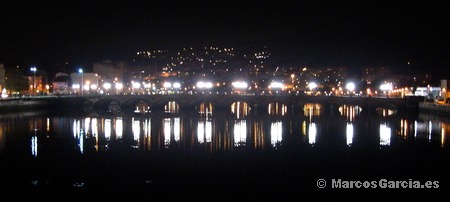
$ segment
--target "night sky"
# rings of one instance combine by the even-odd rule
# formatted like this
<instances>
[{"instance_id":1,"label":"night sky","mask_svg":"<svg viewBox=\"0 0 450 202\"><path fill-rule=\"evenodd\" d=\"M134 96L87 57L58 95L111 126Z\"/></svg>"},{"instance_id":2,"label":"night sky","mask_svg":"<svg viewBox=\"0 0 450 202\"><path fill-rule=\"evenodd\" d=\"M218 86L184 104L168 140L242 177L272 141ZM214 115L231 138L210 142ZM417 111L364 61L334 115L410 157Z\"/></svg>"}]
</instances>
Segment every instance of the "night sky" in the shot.
<instances>
[{"instance_id":1,"label":"night sky","mask_svg":"<svg viewBox=\"0 0 450 202\"><path fill-rule=\"evenodd\" d=\"M388 66L423 70L442 75L449 74L450 54L449 7L441 3L426 1L388 1L384 0L346 1L148 1L51 1L31 1L8 0L0 2L0 62L9 65L19 64L24 66L35 64L49 68L58 63L87 64L105 59L121 60L141 50L164 49L174 50L183 47L209 45L223 47L232 47L243 50L256 45L266 45L273 53L273 58L279 65L320 67L329 65L354 67L373 66Z\"/></svg>"}]
</instances>

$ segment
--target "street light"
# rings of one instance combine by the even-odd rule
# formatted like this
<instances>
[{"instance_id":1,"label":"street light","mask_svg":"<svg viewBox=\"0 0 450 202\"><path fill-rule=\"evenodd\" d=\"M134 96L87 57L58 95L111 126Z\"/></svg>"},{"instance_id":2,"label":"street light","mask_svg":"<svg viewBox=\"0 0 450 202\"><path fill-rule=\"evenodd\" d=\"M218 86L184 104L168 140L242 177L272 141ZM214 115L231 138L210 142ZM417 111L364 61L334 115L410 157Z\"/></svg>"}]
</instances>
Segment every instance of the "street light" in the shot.
<instances>
[{"instance_id":1,"label":"street light","mask_svg":"<svg viewBox=\"0 0 450 202\"><path fill-rule=\"evenodd\" d=\"M30 70L33 71L33 90L32 88L34 94L36 88L35 79L35 74L37 70L37 68L35 67L31 67Z\"/></svg>"},{"instance_id":2,"label":"street light","mask_svg":"<svg viewBox=\"0 0 450 202\"><path fill-rule=\"evenodd\" d=\"M346 89L352 92L353 91L355 90L356 86L354 83L351 82L346 84Z\"/></svg>"},{"instance_id":3,"label":"street light","mask_svg":"<svg viewBox=\"0 0 450 202\"><path fill-rule=\"evenodd\" d=\"M314 82L310 82L308 85L308 87L310 90L311 91L319 86Z\"/></svg>"},{"instance_id":4,"label":"street light","mask_svg":"<svg viewBox=\"0 0 450 202\"><path fill-rule=\"evenodd\" d=\"M350 97L351 96L356 87L355 83L351 82L350 82L346 84L346 88L349 92Z\"/></svg>"},{"instance_id":5,"label":"street light","mask_svg":"<svg viewBox=\"0 0 450 202\"><path fill-rule=\"evenodd\" d=\"M83 76L83 71L81 68L77 71L80 73L81 73L81 86L80 91L81 89L81 95L83 95L84 85L83 81L84 83Z\"/></svg>"}]
</instances>

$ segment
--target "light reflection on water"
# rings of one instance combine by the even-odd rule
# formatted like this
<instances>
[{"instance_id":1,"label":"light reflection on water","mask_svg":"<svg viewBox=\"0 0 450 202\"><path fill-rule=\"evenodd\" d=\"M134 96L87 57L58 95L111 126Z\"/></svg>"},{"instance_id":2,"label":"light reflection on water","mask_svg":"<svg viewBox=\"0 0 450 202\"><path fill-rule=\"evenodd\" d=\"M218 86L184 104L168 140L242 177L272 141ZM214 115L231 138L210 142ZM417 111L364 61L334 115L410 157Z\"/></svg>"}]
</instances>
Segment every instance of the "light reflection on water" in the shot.
<instances>
[{"instance_id":1,"label":"light reflection on water","mask_svg":"<svg viewBox=\"0 0 450 202\"><path fill-rule=\"evenodd\" d=\"M236 121L234 125L234 145L238 147L240 146L244 146L246 145L247 137L247 124L246 120L238 120L240 121Z\"/></svg>"},{"instance_id":2,"label":"light reflection on water","mask_svg":"<svg viewBox=\"0 0 450 202\"><path fill-rule=\"evenodd\" d=\"M214 142L212 138L220 134L230 133L227 127L223 131L219 131L212 127L215 123L214 120L201 120L197 121L195 133L197 141L195 144L209 143L222 144L215 147L217 150L226 148L225 142L230 141L225 138L233 138L234 147L242 147L250 144L253 148L263 149L267 147L266 142L270 142L270 146L274 148L278 148L283 146L283 134L289 132L283 130L283 125L291 123L284 120L269 121L261 120L235 120L232 129L232 136L217 138L219 141ZM397 139L406 143L408 139L412 137L417 140L425 140L429 142L437 139L442 147L446 146L446 136L449 132L450 128L448 124L434 121L414 121L414 125L405 119L400 119L397 124L382 122L378 123L379 131L379 146L391 146L392 138ZM79 152L84 154L86 147L92 147L96 151L103 147L99 144L99 140L102 136L107 141L105 147L108 148L108 143L115 139L122 139L127 135L123 128L127 124L122 117L110 118L93 118L87 117L82 119L72 119L72 135L77 141ZM161 134L163 138L164 148L168 148L175 145L180 145L184 131L181 117L162 118L162 127L152 126L151 117L139 118L131 117L131 135L133 142L129 146L139 149L152 150L152 144L158 144L158 142L152 142L153 135L157 138L158 134L157 131L152 131L152 127L161 128ZM306 137L305 140L309 145L322 144L317 139L319 127L316 123L305 119L300 125L302 133ZM346 141L346 145L350 146L354 145L354 137L361 134L355 134L355 128L358 123L348 122L343 122L345 130L340 132L336 130L336 135L343 135ZM37 150L38 146L37 135L31 138L31 155L37 156ZM93 145L86 145L87 138L94 141ZM295 137L302 134L289 134ZM333 137L328 140L320 140L323 141L333 141ZM398 125L394 129L389 125ZM263 126L269 126L268 130ZM263 123L268 121L268 125ZM268 134L264 131L270 131ZM2 144L6 144L3 140Z\"/></svg>"},{"instance_id":3,"label":"light reflection on water","mask_svg":"<svg viewBox=\"0 0 450 202\"><path fill-rule=\"evenodd\" d=\"M122 117L117 117L115 120L114 129L115 127L115 134L117 138L117 139L121 139L123 134L123 121Z\"/></svg>"},{"instance_id":4,"label":"light reflection on water","mask_svg":"<svg viewBox=\"0 0 450 202\"><path fill-rule=\"evenodd\" d=\"M311 117L320 116L323 110L323 106L317 103L306 103L303 108L303 110L304 116L309 117Z\"/></svg>"},{"instance_id":5,"label":"light reflection on water","mask_svg":"<svg viewBox=\"0 0 450 202\"><path fill-rule=\"evenodd\" d=\"M31 152L32 156L33 156L37 157L38 151L37 136L33 136L32 138L31 136Z\"/></svg>"},{"instance_id":6,"label":"light reflection on water","mask_svg":"<svg viewBox=\"0 0 450 202\"><path fill-rule=\"evenodd\" d=\"M211 121L199 121L197 127L197 135L198 141L200 144L206 142L206 143L210 143L211 142L212 134L212 125Z\"/></svg>"},{"instance_id":7,"label":"light reflection on water","mask_svg":"<svg viewBox=\"0 0 450 202\"><path fill-rule=\"evenodd\" d=\"M353 141L354 129L354 127L352 123L347 123L346 128L346 142L348 146L351 146Z\"/></svg>"},{"instance_id":8,"label":"light reflection on water","mask_svg":"<svg viewBox=\"0 0 450 202\"><path fill-rule=\"evenodd\" d=\"M100 185L99 190L107 190L117 186L114 191L137 187L141 190L165 189L169 195L190 186L196 188L202 183L229 186L234 190L245 187L234 187L240 179L245 183L256 180L255 184L269 187L281 180L293 179L286 182L298 182L305 179L338 174L343 170L344 176L351 172L362 173L373 172L375 177L398 176L405 179L414 179L424 167L420 166L416 169L417 162L422 163L430 154L421 151L423 145L440 148L432 151L447 151L450 129L450 119L431 116L398 116L382 117L375 113L354 116L351 120L336 112L321 111L320 116L304 116L301 111L295 116L288 114L281 116L264 115L256 107L252 112L259 112L258 116L250 113L244 117L231 114L217 115L224 112L217 109L214 116L209 117L201 114L194 110L190 113L167 114L97 115L75 117L65 116L36 116L21 118L0 118L0 154L8 153L15 158L31 159L30 163L24 159L10 171L12 182L18 176L32 186L50 190L48 186L56 186L70 184L87 190ZM401 150L387 149L407 145L417 145L421 147L414 147L401 155L393 155L392 158L383 158ZM437 160L430 158L435 163L428 167L434 170L440 166L441 158ZM22 177L28 170L33 170L32 174ZM405 160L404 156L411 157L411 161ZM402 165L406 169L396 169ZM315 178L313 183L307 186L315 186ZM214 155L218 153L225 153L225 155ZM325 173L331 169L333 173ZM178 185L178 189L170 189ZM448 169L444 167L440 171Z\"/></svg>"},{"instance_id":9,"label":"light reflection on water","mask_svg":"<svg viewBox=\"0 0 450 202\"><path fill-rule=\"evenodd\" d=\"M387 123L381 123L380 126L380 145L383 146L389 146L391 142L391 129L388 125Z\"/></svg>"},{"instance_id":10,"label":"light reflection on water","mask_svg":"<svg viewBox=\"0 0 450 202\"><path fill-rule=\"evenodd\" d=\"M316 142L317 131L317 127L315 123L310 123L308 129L308 140L309 144L314 145Z\"/></svg>"},{"instance_id":11,"label":"light reflection on water","mask_svg":"<svg viewBox=\"0 0 450 202\"><path fill-rule=\"evenodd\" d=\"M282 141L282 123L281 121L271 122L271 144L273 147L277 147Z\"/></svg>"},{"instance_id":12,"label":"light reflection on water","mask_svg":"<svg viewBox=\"0 0 450 202\"><path fill-rule=\"evenodd\" d=\"M268 113L269 115L273 115L284 116L287 112L287 105L281 103L275 102L277 103L269 103L268 108Z\"/></svg>"},{"instance_id":13,"label":"light reflection on water","mask_svg":"<svg viewBox=\"0 0 450 202\"><path fill-rule=\"evenodd\" d=\"M342 109L348 109L348 113L337 113L333 119L328 116L310 117L301 116L288 118L284 116L261 116L253 117L249 114L237 117L210 117L180 114L176 116L129 116L105 117L99 116L82 118L37 116L28 121L31 135L27 137L31 156L37 156L38 150L50 148L41 146L45 139L50 139L57 136L65 136L69 134L76 143L75 147L78 153L86 154L86 151L108 151L113 144L122 144L137 149L148 151L154 151L162 149L192 150L207 142L209 151L213 152L224 151L232 151L234 147L244 147L250 149L264 150L268 148L283 148L285 144L297 139L302 141L294 143L294 147L304 147L304 145L344 145L348 147L358 146L369 146L375 144L364 144L364 142L377 140L380 148L395 146L399 144L414 144L418 142L425 142L439 145L441 147L447 147L450 131L450 122L446 119L440 120L431 116L421 116L414 118L400 116L392 118L384 118L380 116L358 116L355 109L350 106ZM0 152L12 147L8 147L8 134L14 134L20 136L27 133L19 132L25 129L14 121L2 118L0 124ZM346 114L350 117L345 120L338 117ZM319 106L314 104L312 108ZM71 130L71 134L66 132Z\"/></svg>"},{"instance_id":14,"label":"light reflection on water","mask_svg":"<svg viewBox=\"0 0 450 202\"><path fill-rule=\"evenodd\" d=\"M239 119L245 118L250 114L251 108L246 102L239 101L237 102L232 103L231 108L231 113L234 114L235 114L236 118Z\"/></svg>"},{"instance_id":15,"label":"light reflection on water","mask_svg":"<svg viewBox=\"0 0 450 202\"><path fill-rule=\"evenodd\" d=\"M5 132L4 128L5 128L3 123L0 120L0 151L4 150L5 148L6 141L5 139L5 135L6 137L4 130Z\"/></svg>"},{"instance_id":16,"label":"light reflection on water","mask_svg":"<svg viewBox=\"0 0 450 202\"><path fill-rule=\"evenodd\" d=\"M354 121L356 116L360 115L362 108L358 106L347 105L343 105L338 108L340 109L338 109L341 115L347 118L347 120L351 122Z\"/></svg>"}]
</instances>

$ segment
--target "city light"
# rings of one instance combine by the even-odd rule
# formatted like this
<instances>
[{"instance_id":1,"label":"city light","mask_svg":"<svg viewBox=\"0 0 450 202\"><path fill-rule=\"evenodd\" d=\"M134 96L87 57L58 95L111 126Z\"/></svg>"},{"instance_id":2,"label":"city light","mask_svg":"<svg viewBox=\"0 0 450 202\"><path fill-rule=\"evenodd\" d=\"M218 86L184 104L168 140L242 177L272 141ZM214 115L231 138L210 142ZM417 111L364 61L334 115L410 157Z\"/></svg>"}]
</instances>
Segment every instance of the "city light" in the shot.
<instances>
[{"instance_id":1,"label":"city light","mask_svg":"<svg viewBox=\"0 0 450 202\"><path fill-rule=\"evenodd\" d=\"M173 85L173 88L177 89L181 88L181 84L178 82L174 82L176 83L173 83L172 87Z\"/></svg>"},{"instance_id":2,"label":"city light","mask_svg":"<svg viewBox=\"0 0 450 202\"><path fill-rule=\"evenodd\" d=\"M236 88L243 89L248 88L248 84L245 82L244 81L240 82L236 81L237 82L233 82L232 85L235 89Z\"/></svg>"},{"instance_id":3,"label":"city light","mask_svg":"<svg viewBox=\"0 0 450 202\"><path fill-rule=\"evenodd\" d=\"M273 81L275 82L273 82L270 84L270 88L278 88L282 89L284 87L283 83L277 82Z\"/></svg>"},{"instance_id":4,"label":"city light","mask_svg":"<svg viewBox=\"0 0 450 202\"><path fill-rule=\"evenodd\" d=\"M207 89L212 88L213 84L211 82L207 82L199 81L196 86L198 86L196 87L203 89L201 88L205 88Z\"/></svg>"},{"instance_id":5,"label":"city light","mask_svg":"<svg viewBox=\"0 0 450 202\"><path fill-rule=\"evenodd\" d=\"M90 83L91 83L88 79L83 86L83 90L87 90L86 91L90 90Z\"/></svg>"},{"instance_id":6,"label":"city light","mask_svg":"<svg viewBox=\"0 0 450 202\"><path fill-rule=\"evenodd\" d=\"M163 85L164 88L171 88L172 86L173 85L169 82L165 82Z\"/></svg>"},{"instance_id":7,"label":"city light","mask_svg":"<svg viewBox=\"0 0 450 202\"><path fill-rule=\"evenodd\" d=\"M108 90L112 87L111 84L112 83L104 83L103 86L104 89Z\"/></svg>"},{"instance_id":8,"label":"city light","mask_svg":"<svg viewBox=\"0 0 450 202\"><path fill-rule=\"evenodd\" d=\"M393 88L392 83L384 83L380 85L380 90L385 91L391 91Z\"/></svg>"},{"instance_id":9,"label":"city light","mask_svg":"<svg viewBox=\"0 0 450 202\"><path fill-rule=\"evenodd\" d=\"M123 84L121 83L115 83L115 89L119 90L123 89Z\"/></svg>"},{"instance_id":10,"label":"city light","mask_svg":"<svg viewBox=\"0 0 450 202\"><path fill-rule=\"evenodd\" d=\"M135 89L139 89L141 85L139 84L141 83L135 82L132 81L132 88Z\"/></svg>"},{"instance_id":11,"label":"city light","mask_svg":"<svg viewBox=\"0 0 450 202\"><path fill-rule=\"evenodd\" d=\"M4 98L8 97L8 93L7 95L5 87L2 91L1 97Z\"/></svg>"},{"instance_id":12,"label":"city light","mask_svg":"<svg viewBox=\"0 0 450 202\"><path fill-rule=\"evenodd\" d=\"M346 84L346 89L350 91L354 91L356 87L354 83L352 82L350 82Z\"/></svg>"},{"instance_id":13,"label":"city light","mask_svg":"<svg viewBox=\"0 0 450 202\"><path fill-rule=\"evenodd\" d=\"M312 90L318 87L318 86L315 82L311 82L308 84L308 88L311 90Z\"/></svg>"}]
</instances>

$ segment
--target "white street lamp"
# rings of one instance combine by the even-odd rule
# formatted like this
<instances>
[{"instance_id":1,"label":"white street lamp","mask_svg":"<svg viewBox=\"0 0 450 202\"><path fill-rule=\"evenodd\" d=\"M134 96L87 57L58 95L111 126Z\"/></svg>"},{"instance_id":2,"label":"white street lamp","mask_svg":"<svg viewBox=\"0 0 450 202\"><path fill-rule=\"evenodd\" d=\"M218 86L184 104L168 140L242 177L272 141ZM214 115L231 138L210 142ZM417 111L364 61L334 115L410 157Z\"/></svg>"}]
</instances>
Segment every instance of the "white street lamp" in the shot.
<instances>
[{"instance_id":1,"label":"white street lamp","mask_svg":"<svg viewBox=\"0 0 450 202\"><path fill-rule=\"evenodd\" d=\"M31 67L30 70L33 71L33 90L32 88L33 92L34 93L36 89L35 74L37 70L37 68L35 67Z\"/></svg>"},{"instance_id":2,"label":"white street lamp","mask_svg":"<svg viewBox=\"0 0 450 202\"><path fill-rule=\"evenodd\" d=\"M81 75L81 95L83 95L84 85L83 73L83 69L80 68L78 71Z\"/></svg>"},{"instance_id":3,"label":"white street lamp","mask_svg":"<svg viewBox=\"0 0 450 202\"><path fill-rule=\"evenodd\" d=\"M310 82L308 85L308 87L310 90L311 91L319 86L314 82Z\"/></svg>"},{"instance_id":4,"label":"white street lamp","mask_svg":"<svg viewBox=\"0 0 450 202\"><path fill-rule=\"evenodd\" d=\"M356 86L355 85L355 84L351 82L346 84L346 89L352 92L353 91L354 91Z\"/></svg>"}]
</instances>

